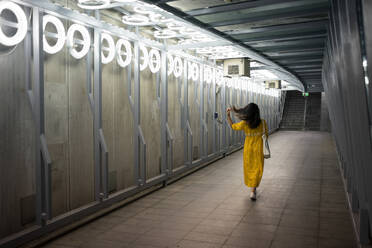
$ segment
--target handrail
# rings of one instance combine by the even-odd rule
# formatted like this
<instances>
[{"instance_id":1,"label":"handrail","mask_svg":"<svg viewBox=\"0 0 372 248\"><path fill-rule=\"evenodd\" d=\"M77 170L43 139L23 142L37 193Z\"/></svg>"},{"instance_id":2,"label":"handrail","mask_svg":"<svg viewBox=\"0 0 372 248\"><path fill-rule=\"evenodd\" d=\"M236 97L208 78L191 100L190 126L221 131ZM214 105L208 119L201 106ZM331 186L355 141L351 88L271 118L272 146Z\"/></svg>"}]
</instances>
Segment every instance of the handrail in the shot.
<instances>
[{"instance_id":1,"label":"handrail","mask_svg":"<svg viewBox=\"0 0 372 248\"><path fill-rule=\"evenodd\" d=\"M46 138L44 134L41 134L40 138L40 142L41 146L40 147L43 160L44 172L45 174L43 180L44 178L45 194L45 213L42 213L43 220L45 221L52 218L51 199L51 170L52 162L47 145Z\"/></svg>"},{"instance_id":2,"label":"handrail","mask_svg":"<svg viewBox=\"0 0 372 248\"><path fill-rule=\"evenodd\" d=\"M109 197L108 196L108 154L108 150L107 145L105 141L104 134L102 129L103 128L99 129L99 138L100 148L101 148L103 153L102 166L102 188L103 192L101 192L102 196L105 198Z\"/></svg>"},{"instance_id":3,"label":"handrail","mask_svg":"<svg viewBox=\"0 0 372 248\"><path fill-rule=\"evenodd\" d=\"M186 124L186 126L188 134L188 138L190 138L190 142L188 142L188 159L190 162L191 165L192 163L192 151L193 139L193 135L189 121L187 121Z\"/></svg>"},{"instance_id":4,"label":"handrail","mask_svg":"<svg viewBox=\"0 0 372 248\"><path fill-rule=\"evenodd\" d=\"M170 158L168 162L168 165L169 169L167 169L167 170L168 175L170 171L173 171L172 164L173 166L173 152L174 138L172 134L169 126L167 122L166 125L167 139L169 143L170 153Z\"/></svg>"},{"instance_id":5,"label":"handrail","mask_svg":"<svg viewBox=\"0 0 372 248\"><path fill-rule=\"evenodd\" d=\"M147 160L147 145L144 136L141 126L138 126L139 131L139 135L140 141L142 147L141 152L141 157L143 162L143 166L140 165L140 186L143 186L146 182L146 178ZM142 167L142 172L141 170Z\"/></svg>"}]
</instances>

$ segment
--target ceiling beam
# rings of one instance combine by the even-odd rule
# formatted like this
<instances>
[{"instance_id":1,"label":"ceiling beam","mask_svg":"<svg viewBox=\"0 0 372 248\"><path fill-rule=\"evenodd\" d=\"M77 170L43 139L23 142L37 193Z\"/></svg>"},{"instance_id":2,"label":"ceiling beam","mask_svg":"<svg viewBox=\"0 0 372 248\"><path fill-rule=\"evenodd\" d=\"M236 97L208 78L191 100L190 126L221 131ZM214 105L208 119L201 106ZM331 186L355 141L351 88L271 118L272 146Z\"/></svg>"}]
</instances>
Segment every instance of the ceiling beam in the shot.
<instances>
[{"instance_id":1,"label":"ceiling beam","mask_svg":"<svg viewBox=\"0 0 372 248\"><path fill-rule=\"evenodd\" d=\"M327 14L328 12L328 7L324 6L325 7L318 7L295 11L289 11L285 13L280 13L264 15L254 16L229 20L220 21L208 23L209 26L213 27L217 27L233 25L248 23L263 21L279 19L286 18L291 18L307 16L317 14L317 15L322 14Z\"/></svg>"},{"instance_id":2,"label":"ceiling beam","mask_svg":"<svg viewBox=\"0 0 372 248\"><path fill-rule=\"evenodd\" d=\"M294 57L296 58L282 58L275 61L282 64L285 64L287 66L291 64L298 65L298 64L317 63L322 63L323 59L321 57L311 58L307 57L303 58Z\"/></svg>"},{"instance_id":3,"label":"ceiling beam","mask_svg":"<svg viewBox=\"0 0 372 248\"><path fill-rule=\"evenodd\" d=\"M310 64L306 65L300 65L290 66L286 65L286 67L292 70L300 69L313 68L322 68L322 64Z\"/></svg>"},{"instance_id":4,"label":"ceiling beam","mask_svg":"<svg viewBox=\"0 0 372 248\"><path fill-rule=\"evenodd\" d=\"M286 46L297 46L316 45L322 45L324 48L324 42L325 44L324 38L316 38L312 39L300 40L285 41L267 42L259 42L255 44L253 44L250 46L254 48L267 47Z\"/></svg>"},{"instance_id":5,"label":"ceiling beam","mask_svg":"<svg viewBox=\"0 0 372 248\"><path fill-rule=\"evenodd\" d=\"M281 35L275 35L260 37L249 38L241 39L244 43L248 45L263 42L283 41L299 40L306 39L321 38L325 38L327 35L326 31L322 32L301 33L291 34L286 34L285 36Z\"/></svg>"},{"instance_id":6,"label":"ceiling beam","mask_svg":"<svg viewBox=\"0 0 372 248\"><path fill-rule=\"evenodd\" d=\"M318 56L318 58L322 58L323 56L323 49L316 49L313 51L294 52L281 52L283 53L274 52L264 53L268 56L269 56L273 59L279 58L282 59L288 57L297 57L314 56Z\"/></svg>"},{"instance_id":7,"label":"ceiling beam","mask_svg":"<svg viewBox=\"0 0 372 248\"><path fill-rule=\"evenodd\" d=\"M326 26L328 23L328 18L323 19L325 20L312 21L299 23L295 23L278 25L269 26L256 28L246 29L237 30L229 31L225 32L226 34L231 35L249 34L251 33L270 32L277 31L298 30L296 31L300 30L302 32L306 29L322 28L326 31Z\"/></svg>"},{"instance_id":8,"label":"ceiling beam","mask_svg":"<svg viewBox=\"0 0 372 248\"><path fill-rule=\"evenodd\" d=\"M213 14L231 11L239 10L258 7L276 4L285 3L296 2L299 0L263 0L259 1L249 1L236 3L221 5L213 7L204 8L187 11L186 13L191 16L196 16Z\"/></svg>"}]
</instances>

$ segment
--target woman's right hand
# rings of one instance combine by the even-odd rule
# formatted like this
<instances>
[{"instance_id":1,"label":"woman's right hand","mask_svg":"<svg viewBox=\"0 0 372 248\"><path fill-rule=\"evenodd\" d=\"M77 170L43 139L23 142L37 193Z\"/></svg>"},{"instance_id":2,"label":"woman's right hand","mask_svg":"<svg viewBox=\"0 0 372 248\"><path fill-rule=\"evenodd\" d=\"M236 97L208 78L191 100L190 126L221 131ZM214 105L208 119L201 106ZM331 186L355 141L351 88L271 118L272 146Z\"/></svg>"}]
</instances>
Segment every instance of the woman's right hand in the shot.
<instances>
[{"instance_id":1,"label":"woman's right hand","mask_svg":"<svg viewBox=\"0 0 372 248\"><path fill-rule=\"evenodd\" d=\"M227 108L226 113L227 111L227 113L229 116L232 109L231 108Z\"/></svg>"}]
</instances>

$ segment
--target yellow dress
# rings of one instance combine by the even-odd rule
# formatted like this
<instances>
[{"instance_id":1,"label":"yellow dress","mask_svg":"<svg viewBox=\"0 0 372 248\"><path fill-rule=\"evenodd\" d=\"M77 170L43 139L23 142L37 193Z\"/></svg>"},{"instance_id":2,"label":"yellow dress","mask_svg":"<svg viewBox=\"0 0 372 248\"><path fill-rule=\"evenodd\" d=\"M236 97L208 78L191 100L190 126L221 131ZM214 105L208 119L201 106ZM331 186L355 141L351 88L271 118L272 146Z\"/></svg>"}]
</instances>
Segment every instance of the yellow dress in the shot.
<instances>
[{"instance_id":1,"label":"yellow dress","mask_svg":"<svg viewBox=\"0 0 372 248\"><path fill-rule=\"evenodd\" d=\"M264 163L263 148L263 144L262 137L263 131L268 135L267 125L265 120L262 120L259 126L255 129L251 129L248 124L244 121L239 122L232 125L232 130L243 130L246 136L244 146L243 160L244 176L244 181L247 187L258 187L260 183L263 173Z\"/></svg>"}]
</instances>

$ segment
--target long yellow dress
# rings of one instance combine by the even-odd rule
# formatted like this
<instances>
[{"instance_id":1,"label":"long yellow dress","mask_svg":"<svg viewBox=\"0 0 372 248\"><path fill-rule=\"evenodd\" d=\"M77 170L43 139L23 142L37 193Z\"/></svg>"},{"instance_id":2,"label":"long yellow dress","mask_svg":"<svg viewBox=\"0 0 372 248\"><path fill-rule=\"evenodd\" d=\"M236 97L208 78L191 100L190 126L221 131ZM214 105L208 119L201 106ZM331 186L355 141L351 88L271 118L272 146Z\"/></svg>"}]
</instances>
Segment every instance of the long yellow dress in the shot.
<instances>
[{"instance_id":1,"label":"long yellow dress","mask_svg":"<svg viewBox=\"0 0 372 248\"><path fill-rule=\"evenodd\" d=\"M264 131L268 135L267 125L265 120L262 120L259 126L255 129L251 129L248 124L244 121L239 122L232 125L232 130L243 130L246 136L244 146L243 160L244 176L244 181L247 187L258 187L260 183L263 173L264 166L263 145L262 136Z\"/></svg>"}]
</instances>

